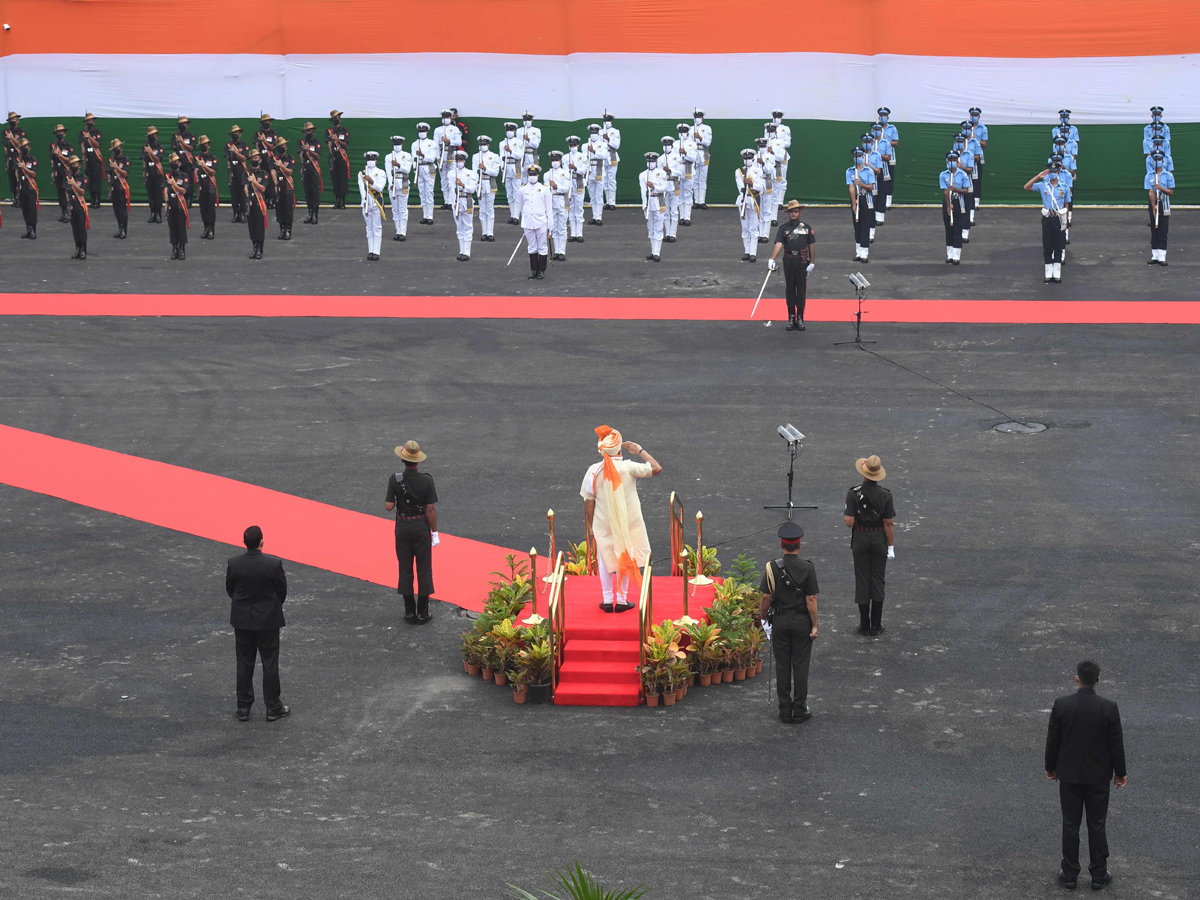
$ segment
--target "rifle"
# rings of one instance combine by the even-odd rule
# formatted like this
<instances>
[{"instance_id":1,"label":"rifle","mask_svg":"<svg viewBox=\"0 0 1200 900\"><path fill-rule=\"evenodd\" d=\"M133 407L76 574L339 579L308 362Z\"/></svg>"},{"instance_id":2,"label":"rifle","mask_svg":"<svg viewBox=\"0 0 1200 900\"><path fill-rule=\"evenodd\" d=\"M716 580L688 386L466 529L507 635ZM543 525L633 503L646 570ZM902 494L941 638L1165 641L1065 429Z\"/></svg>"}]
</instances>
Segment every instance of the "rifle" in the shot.
<instances>
[{"instance_id":1,"label":"rifle","mask_svg":"<svg viewBox=\"0 0 1200 900\"><path fill-rule=\"evenodd\" d=\"M165 173L162 167L160 157L162 150L161 146L156 148L153 147L147 143L144 147L143 165L146 154L148 154L154 163L154 167L157 171L160 177L165 178ZM144 179L146 174L144 170ZM154 152L157 148L158 152Z\"/></svg>"},{"instance_id":2,"label":"rifle","mask_svg":"<svg viewBox=\"0 0 1200 900\"><path fill-rule=\"evenodd\" d=\"M65 178L65 182L67 186L72 192L80 206L86 208L87 204L85 194L83 187L76 182L72 173L68 171Z\"/></svg>"},{"instance_id":3,"label":"rifle","mask_svg":"<svg viewBox=\"0 0 1200 900\"><path fill-rule=\"evenodd\" d=\"M166 186L175 193L177 202L186 209L186 202L187 194L186 189L180 187L180 186L170 174L165 175Z\"/></svg>"},{"instance_id":4,"label":"rifle","mask_svg":"<svg viewBox=\"0 0 1200 900\"><path fill-rule=\"evenodd\" d=\"M116 159L109 159L108 163L110 170L126 193L127 199L129 195L129 190L125 170ZM112 186L110 181L110 200L112 195Z\"/></svg>"},{"instance_id":5,"label":"rifle","mask_svg":"<svg viewBox=\"0 0 1200 900\"><path fill-rule=\"evenodd\" d=\"M1154 211L1154 220L1153 222L1155 230L1159 227L1160 213L1162 207L1163 195L1159 187L1159 179L1156 172L1154 183L1153 203Z\"/></svg>"},{"instance_id":6,"label":"rifle","mask_svg":"<svg viewBox=\"0 0 1200 900\"><path fill-rule=\"evenodd\" d=\"M80 133L80 135L83 141L91 146L95 151L99 152L100 150L99 140L89 131L86 129Z\"/></svg>"}]
</instances>

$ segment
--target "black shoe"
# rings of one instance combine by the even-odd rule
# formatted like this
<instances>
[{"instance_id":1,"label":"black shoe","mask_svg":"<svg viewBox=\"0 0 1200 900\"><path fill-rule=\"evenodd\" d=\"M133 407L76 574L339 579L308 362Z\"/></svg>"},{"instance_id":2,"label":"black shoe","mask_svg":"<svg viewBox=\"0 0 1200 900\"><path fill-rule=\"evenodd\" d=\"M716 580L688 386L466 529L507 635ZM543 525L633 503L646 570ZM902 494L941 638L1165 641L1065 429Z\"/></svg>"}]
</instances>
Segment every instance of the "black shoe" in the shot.
<instances>
[{"instance_id":1,"label":"black shoe","mask_svg":"<svg viewBox=\"0 0 1200 900\"><path fill-rule=\"evenodd\" d=\"M401 235L397 234L393 236L393 241L399 242L403 239Z\"/></svg>"},{"instance_id":2,"label":"black shoe","mask_svg":"<svg viewBox=\"0 0 1200 900\"><path fill-rule=\"evenodd\" d=\"M615 204L604 203L602 207L605 210L614 210L617 208Z\"/></svg>"},{"instance_id":3,"label":"black shoe","mask_svg":"<svg viewBox=\"0 0 1200 900\"><path fill-rule=\"evenodd\" d=\"M956 259L951 261L953 266L954 265L956 266L960 265L960 260Z\"/></svg>"},{"instance_id":4,"label":"black shoe","mask_svg":"<svg viewBox=\"0 0 1200 900\"><path fill-rule=\"evenodd\" d=\"M510 216L506 224L514 225L515 224L519 224L519 219L514 216Z\"/></svg>"},{"instance_id":5,"label":"black shoe","mask_svg":"<svg viewBox=\"0 0 1200 900\"><path fill-rule=\"evenodd\" d=\"M678 223L682 226L690 226L691 224L690 219L681 219Z\"/></svg>"},{"instance_id":6,"label":"black shoe","mask_svg":"<svg viewBox=\"0 0 1200 900\"><path fill-rule=\"evenodd\" d=\"M970 242L969 238L963 238L963 244L969 244Z\"/></svg>"},{"instance_id":7,"label":"black shoe","mask_svg":"<svg viewBox=\"0 0 1200 900\"><path fill-rule=\"evenodd\" d=\"M566 258L565 255L556 253L552 255L551 259L554 261L565 261Z\"/></svg>"},{"instance_id":8,"label":"black shoe","mask_svg":"<svg viewBox=\"0 0 1200 900\"><path fill-rule=\"evenodd\" d=\"M431 219L423 218L419 220L419 224L424 225L433 225L433 220Z\"/></svg>"},{"instance_id":9,"label":"black shoe","mask_svg":"<svg viewBox=\"0 0 1200 900\"><path fill-rule=\"evenodd\" d=\"M652 261L656 263L661 261L659 255L656 254L651 257Z\"/></svg>"},{"instance_id":10,"label":"black shoe","mask_svg":"<svg viewBox=\"0 0 1200 900\"><path fill-rule=\"evenodd\" d=\"M759 236L757 240L760 244L768 243L768 238L764 236Z\"/></svg>"},{"instance_id":11,"label":"black shoe","mask_svg":"<svg viewBox=\"0 0 1200 900\"><path fill-rule=\"evenodd\" d=\"M290 708L286 705L282 705L274 710L268 710L266 716L266 722L273 722L286 717L290 715Z\"/></svg>"},{"instance_id":12,"label":"black shoe","mask_svg":"<svg viewBox=\"0 0 1200 900\"><path fill-rule=\"evenodd\" d=\"M26 232L20 237L23 239L28 239L32 237L33 231L32 226L26 226Z\"/></svg>"},{"instance_id":13,"label":"black shoe","mask_svg":"<svg viewBox=\"0 0 1200 900\"><path fill-rule=\"evenodd\" d=\"M1068 237L1065 241L1066 246L1067 245L1070 245L1071 243L1070 239Z\"/></svg>"},{"instance_id":14,"label":"black shoe","mask_svg":"<svg viewBox=\"0 0 1200 900\"><path fill-rule=\"evenodd\" d=\"M952 258L948 258L945 260L945 264L952 264L953 262Z\"/></svg>"},{"instance_id":15,"label":"black shoe","mask_svg":"<svg viewBox=\"0 0 1200 900\"><path fill-rule=\"evenodd\" d=\"M872 627L870 630L869 635L873 637L877 637L885 632L886 627L881 625L877 627Z\"/></svg>"},{"instance_id":16,"label":"black shoe","mask_svg":"<svg viewBox=\"0 0 1200 900\"><path fill-rule=\"evenodd\" d=\"M698 209L705 210L708 208L706 203L699 203L694 205L694 209Z\"/></svg>"},{"instance_id":17,"label":"black shoe","mask_svg":"<svg viewBox=\"0 0 1200 900\"><path fill-rule=\"evenodd\" d=\"M292 230L289 226L285 231L283 239L287 241L292 240Z\"/></svg>"},{"instance_id":18,"label":"black shoe","mask_svg":"<svg viewBox=\"0 0 1200 900\"><path fill-rule=\"evenodd\" d=\"M529 275L527 280L536 280L540 273L538 272L531 271L531 274Z\"/></svg>"},{"instance_id":19,"label":"black shoe","mask_svg":"<svg viewBox=\"0 0 1200 900\"><path fill-rule=\"evenodd\" d=\"M778 220L776 219L772 219L771 224L773 227L778 225Z\"/></svg>"},{"instance_id":20,"label":"black shoe","mask_svg":"<svg viewBox=\"0 0 1200 900\"><path fill-rule=\"evenodd\" d=\"M672 243L676 243L678 239L674 236L668 236L665 238L666 242Z\"/></svg>"},{"instance_id":21,"label":"black shoe","mask_svg":"<svg viewBox=\"0 0 1200 900\"><path fill-rule=\"evenodd\" d=\"M1064 872L1059 872L1056 878L1056 884L1067 890L1075 890L1077 886L1077 879L1069 877Z\"/></svg>"},{"instance_id":22,"label":"black shoe","mask_svg":"<svg viewBox=\"0 0 1200 900\"><path fill-rule=\"evenodd\" d=\"M748 261L752 263L756 263L757 259L756 255L751 254L753 255L750 255Z\"/></svg>"},{"instance_id":23,"label":"black shoe","mask_svg":"<svg viewBox=\"0 0 1200 900\"><path fill-rule=\"evenodd\" d=\"M1167 267L1168 265L1167 261L1165 260L1160 260L1159 263L1160 266Z\"/></svg>"},{"instance_id":24,"label":"black shoe","mask_svg":"<svg viewBox=\"0 0 1200 900\"><path fill-rule=\"evenodd\" d=\"M186 252L184 246L180 245L178 253L178 259L182 260L186 259Z\"/></svg>"},{"instance_id":25,"label":"black shoe","mask_svg":"<svg viewBox=\"0 0 1200 900\"><path fill-rule=\"evenodd\" d=\"M414 625L418 624L418 620L416 615L414 611L414 613L406 613L403 618L406 623L410 625Z\"/></svg>"},{"instance_id":26,"label":"black shoe","mask_svg":"<svg viewBox=\"0 0 1200 900\"><path fill-rule=\"evenodd\" d=\"M613 603L606 603L602 601L599 605L600 608L603 612L610 613L614 612Z\"/></svg>"},{"instance_id":27,"label":"black shoe","mask_svg":"<svg viewBox=\"0 0 1200 900\"><path fill-rule=\"evenodd\" d=\"M152 213L148 219L146 224L153 224L157 222L156 216Z\"/></svg>"},{"instance_id":28,"label":"black shoe","mask_svg":"<svg viewBox=\"0 0 1200 900\"><path fill-rule=\"evenodd\" d=\"M797 331L806 331L806 325L802 319L798 321L798 326Z\"/></svg>"},{"instance_id":29,"label":"black shoe","mask_svg":"<svg viewBox=\"0 0 1200 900\"><path fill-rule=\"evenodd\" d=\"M1093 890L1101 890L1112 883L1112 878L1111 873L1106 872L1098 878L1093 875L1091 886Z\"/></svg>"},{"instance_id":30,"label":"black shoe","mask_svg":"<svg viewBox=\"0 0 1200 900\"><path fill-rule=\"evenodd\" d=\"M397 236L397 238L400 242L405 242L406 240L406 234L401 234Z\"/></svg>"},{"instance_id":31,"label":"black shoe","mask_svg":"<svg viewBox=\"0 0 1200 900\"><path fill-rule=\"evenodd\" d=\"M456 260L460 262L464 260L465 256L461 252L456 256Z\"/></svg>"},{"instance_id":32,"label":"black shoe","mask_svg":"<svg viewBox=\"0 0 1200 900\"><path fill-rule=\"evenodd\" d=\"M603 223L602 220L596 219L591 219L588 224L596 226L602 226Z\"/></svg>"},{"instance_id":33,"label":"black shoe","mask_svg":"<svg viewBox=\"0 0 1200 900\"><path fill-rule=\"evenodd\" d=\"M257 244L256 251L256 259L263 259L264 246L261 242Z\"/></svg>"},{"instance_id":34,"label":"black shoe","mask_svg":"<svg viewBox=\"0 0 1200 900\"><path fill-rule=\"evenodd\" d=\"M81 248L76 244L75 251L72 255L71 259L80 259Z\"/></svg>"},{"instance_id":35,"label":"black shoe","mask_svg":"<svg viewBox=\"0 0 1200 900\"><path fill-rule=\"evenodd\" d=\"M857 630L857 633L863 636L869 636L870 632L870 628L869 625L863 625L861 623Z\"/></svg>"},{"instance_id":36,"label":"black shoe","mask_svg":"<svg viewBox=\"0 0 1200 900\"><path fill-rule=\"evenodd\" d=\"M751 257L749 253L744 253L741 258L742 261L749 261Z\"/></svg>"},{"instance_id":37,"label":"black shoe","mask_svg":"<svg viewBox=\"0 0 1200 900\"><path fill-rule=\"evenodd\" d=\"M787 325L785 330L792 331L797 331L801 329L799 325L794 319L789 321L789 324Z\"/></svg>"},{"instance_id":38,"label":"black shoe","mask_svg":"<svg viewBox=\"0 0 1200 900\"><path fill-rule=\"evenodd\" d=\"M447 211L451 210L451 205L444 203L438 207L438 209Z\"/></svg>"},{"instance_id":39,"label":"black shoe","mask_svg":"<svg viewBox=\"0 0 1200 900\"><path fill-rule=\"evenodd\" d=\"M802 713L794 714L793 719L795 724L800 724L807 721L812 718L812 714L808 707L805 707Z\"/></svg>"},{"instance_id":40,"label":"black shoe","mask_svg":"<svg viewBox=\"0 0 1200 900\"><path fill-rule=\"evenodd\" d=\"M583 236L577 236L576 238L576 242L579 243L583 243L585 240Z\"/></svg>"},{"instance_id":41,"label":"black shoe","mask_svg":"<svg viewBox=\"0 0 1200 900\"><path fill-rule=\"evenodd\" d=\"M1062 280L1061 277L1056 277L1052 278L1053 283L1057 283L1055 284L1061 283Z\"/></svg>"},{"instance_id":42,"label":"black shoe","mask_svg":"<svg viewBox=\"0 0 1200 900\"><path fill-rule=\"evenodd\" d=\"M646 261L652 261L656 258L654 254L648 254L646 257Z\"/></svg>"},{"instance_id":43,"label":"black shoe","mask_svg":"<svg viewBox=\"0 0 1200 900\"><path fill-rule=\"evenodd\" d=\"M778 717L780 722L789 725L795 724L794 718L781 712Z\"/></svg>"},{"instance_id":44,"label":"black shoe","mask_svg":"<svg viewBox=\"0 0 1200 900\"><path fill-rule=\"evenodd\" d=\"M248 722L250 718L250 708L246 707L238 707L236 711L236 717L239 722Z\"/></svg>"},{"instance_id":45,"label":"black shoe","mask_svg":"<svg viewBox=\"0 0 1200 900\"><path fill-rule=\"evenodd\" d=\"M536 275L535 276L537 280L544 280L544 272L540 270L536 273Z\"/></svg>"}]
</instances>

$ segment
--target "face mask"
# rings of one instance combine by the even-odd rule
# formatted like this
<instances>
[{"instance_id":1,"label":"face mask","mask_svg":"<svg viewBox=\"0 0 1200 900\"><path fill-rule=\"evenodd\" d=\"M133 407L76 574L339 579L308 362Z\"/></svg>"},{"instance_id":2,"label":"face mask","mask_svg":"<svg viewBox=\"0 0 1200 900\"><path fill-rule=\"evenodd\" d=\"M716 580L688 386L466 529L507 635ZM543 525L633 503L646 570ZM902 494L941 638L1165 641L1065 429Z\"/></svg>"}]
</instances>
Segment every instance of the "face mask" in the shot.
<instances>
[{"instance_id":1,"label":"face mask","mask_svg":"<svg viewBox=\"0 0 1200 900\"><path fill-rule=\"evenodd\" d=\"M399 144L393 144L393 153L399 155L403 150L403 146Z\"/></svg>"},{"instance_id":2,"label":"face mask","mask_svg":"<svg viewBox=\"0 0 1200 900\"><path fill-rule=\"evenodd\" d=\"M868 150L871 148L870 147L869 143L865 142L864 141L863 148L864 150Z\"/></svg>"},{"instance_id":3,"label":"face mask","mask_svg":"<svg viewBox=\"0 0 1200 900\"><path fill-rule=\"evenodd\" d=\"M446 126L450 124L450 119L447 117L443 117L441 120L441 125Z\"/></svg>"},{"instance_id":4,"label":"face mask","mask_svg":"<svg viewBox=\"0 0 1200 900\"><path fill-rule=\"evenodd\" d=\"M465 167L465 161L460 160L456 160L456 168L461 169Z\"/></svg>"},{"instance_id":5,"label":"face mask","mask_svg":"<svg viewBox=\"0 0 1200 900\"><path fill-rule=\"evenodd\" d=\"M526 177L528 177L528 182L531 184L537 183L538 176L535 174L530 174Z\"/></svg>"},{"instance_id":6,"label":"face mask","mask_svg":"<svg viewBox=\"0 0 1200 900\"><path fill-rule=\"evenodd\" d=\"M527 129L531 127L532 125L532 120L523 120L523 127Z\"/></svg>"},{"instance_id":7,"label":"face mask","mask_svg":"<svg viewBox=\"0 0 1200 900\"><path fill-rule=\"evenodd\" d=\"M777 125L781 124L781 117L773 117L772 122Z\"/></svg>"},{"instance_id":8,"label":"face mask","mask_svg":"<svg viewBox=\"0 0 1200 900\"><path fill-rule=\"evenodd\" d=\"M971 115L970 120L973 125L978 124L979 120L979 116L972 116Z\"/></svg>"},{"instance_id":9,"label":"face mask","mask_svg":"<svg viewBox=\"0 0 1200 900\"><path fill-rule=\"evenodd\" d=\"M558 160L551 160L552 169L553 168L557 169L561 167L561 162Z\"/></svg>"},{"instance_id":10,"label":"face mask","mask_svg":"<svg viewBox=\"0 0 1200 900\"><path fill-rule=\"evenodd\" d=\"M507 129L506 132L506 136L511 139L511 138L515 137L516 132L515 129Z\"/></svg>"},{"instance_id":11,"label":"face mask","mask_svg":"<svg viewBox=\"0 0 1200 900\"><path fill-rule=\"evenodd\" d=\"M702 125L703 121L703 119L699 117L694 118L694 123L697 127L698 126Z\"/></svg>"},{"instance_id":12,"label":"face mask","mask_svg":"<svg viewBox=\"0 0 1200 900\"><path fill-rule=\"evenodd\" d=\"M1050 173L1046 179L1052 184L1056 183L1058 179L1058 175L1054 173Z\"/></svg>"},{"instance_id":13,"label":"face mask","mask_svg":"<svg viewBox=\"0 0 1200 900\"><path fill-rule=\"evenodd\" d=\"M652 161L648 161L647 166L647 170L652 170L656 168L658 164L656 160Z\"/></svg>"},{"instance_id":14,"label":"face mask","mask_svg":"<svg viewBox=\"0 0 1200 900\"><path fill-rule=\"evenodd\" d=\"M376 160L368 160L365 167L369 170L376 169Z\"/></svg>"},{"instance_id":15,"label":"face mask","mask_svg":"<svg viewBox=\"0 0 1200 900\"><path fill-rule=\"evenodd\" d=\"M179 163L171 163L170 168L173 172L177 171L180 167Z\"/></svg>"},{"instance_id":16,"label":"face mask","mask_svg":"<svg viewBox=\"0 0 1200 900\"><path fill-rule=\"evenodd\" d=\"M886 124L888 120L886 116L881 116L880 118L880 122L884 124Z\"/></svg>"},{"instance_id":17,"label":"face mask","mask_svg":"<svg viewBox=\"0 0 1200 900\"><path fill-rule=\"evenodd\" d=\"M418 132L418 140L425 140L429 131L423 130Z\"/></svg>"}]
</instances>

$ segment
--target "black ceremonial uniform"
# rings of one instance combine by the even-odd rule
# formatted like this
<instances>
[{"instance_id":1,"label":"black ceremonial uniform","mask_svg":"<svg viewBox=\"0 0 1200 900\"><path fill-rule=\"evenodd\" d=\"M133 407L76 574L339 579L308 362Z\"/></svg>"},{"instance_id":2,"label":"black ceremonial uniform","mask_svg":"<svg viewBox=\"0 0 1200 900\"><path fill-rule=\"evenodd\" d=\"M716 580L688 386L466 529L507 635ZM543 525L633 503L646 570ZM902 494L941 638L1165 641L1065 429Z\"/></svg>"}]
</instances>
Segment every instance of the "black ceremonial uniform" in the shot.
<instances>
[{"instance_id":1,"label":"black ceremonial uniform","mask_svg":"<svg viewBox=\"0 0 1200 900\"><path fill-rule=\"evenodd\" d=\"M225 148L225 154L228 166L228 183L233 214L232 223L244 222L246 218L247 206L245 163L249 153L249 146L239 139L227 141Z\"/></svg>"},{"instance_id":2,"label":"black ceremonial uniform","mask_svg":"<svg viewBox=\"0 0 1200 900\"><path fill-rule=\"evenodd\" d=\"M173 250L172 259L186 259L186 246L188 242L188 230L190 222L187 206L189 180L181 165L172 165L164 181L164 187L167 221L170 239Z\"/></svg>"},{"instance_id":3,"label":"black ceremonial uniform","mask_svg":"<svg viewBox=\"0 0 1200 900\"><path fill-rule=\"evenodd\" d=\"M12 203L14 207L19 206L20 186L17 176L17 160L20 155L20 141L26 137L25 131L19 126L19 121L10 121L4 127L4 138L6 165L9 186L12 193Z\"/></svg>"},{"instance_id":4,"label":"black ceremonial uniform","mask_svg":"<svg viewBox=\"0 0 1200 900\"><path fill-rule=\"evenodd\" d=\"M162 222L163 187L165 174L162 165L164 148L157 140L157 135L151 135L144 146L142 155L144 179L151 213L148 223Z\"/></svg>"},{"instance_id":5,"label":"black ceremonial uniform","mask_svg":"<svg viewBox=\"0 0 1200 900\"><path fill-rule=\"evenodd\" d=\"M196 161L205 165L213 172L212 177L197 165L193 171L198 189L198 198L203 228L204 226L203 239L213 239L215 235L216 211L219 201L216 176L217 168L217 158L210 152L206 150L194 153Z\"/></svg>"},{"instance_id":6,"label":"black ceremonial uniform","mask_svg":"<svg viewBox=\"0 0 1200 900\"><path fill-rule=\"evenodd\" d=\"M813 641L811 635L813 625L805 598L819 594L818 582L813 563L793 553L785 553L783 557L769 562L760 584L761 593L771 595L772 642L777 671L779 717L785 721L807 714L808 679Z\"/></svg>"},{"instance_id":7,"label":"black ceremonial uniform","mask_svg":"<svg viewBox=\"0 0 1200 900\"><path fill-rule=\"evenodd\" d=\"M885 597L885 569L887 558L887 542L883 523L885 519L893 519L895 515L891 491L872 480L864 479L863 483L850 489L846 495L845 516L854 518L851 542L855 579L855 602L859 605L861 630L876 632L881 629L882 608Z\"/></svg>"},{"instance_id":8,"label":"black ceremonial uniform","mask_svg":"<svg viewBox=\"0 0 1200 900\"><path fill-rule=\"evenodd\" d=\"M279 228L279 239L291 240L291 231L294 219L294 211L296 203L294 179L295 160L285 149L283 153L274 155L273 168L276 192L276 217Z\"/></svg>"},{"instance_id":9,"label":"black ceremonial uniform","mask_svg":"<svg viewBox=\"0 0 1200 900\"><path fill-rule=\"evenodd\" d=\"M29 147L25 146L17 158L22 168L18 168L18 198L26 228L24 238L35 239L38 220L39 200L39 190L36 180L38 161L33 157Z\"/></svg>"},{"instance_id":10,"label":"black ceremonial uniform","mask_svg":"<svg viewBox=\"0 0 1200 900\"><path fill-rule=\"evenodd\" d=\"M69 201L66 182L67 166L65 160L74 154L74 148L64 137L57 138L49 145L52 169L52 179L56 188L60 214L59 221L65 223L70 221L68 210Z\"/></svg>"},{"instance_id":11,"label":"black ceremonial uniform","mask_svg":"<svg viewBox=\"0 0 1200 900\"><path fill-rule=\"evenodd\" d=\"M396 523L395 528L396 553L399 565L398 593L404 596L406 618L415 615L422 619L428 616L428 600L434 589L432 567L432 544L430 524L426 516L426 507L438 501L433 478L428 474L406 467L404 471L393 474L389 479L385 502L395 504ZM416 565L417 590L415 598L413 589L414 561Z\"/></svg>"},{"instance_id":12,"label":"black ceremonial uniform","mask_svg":"<svg viewBox=\"0 0 1200 900\"><path fill-rule=\"evenodd\" d=\"M300 145L303 163L302 179L308 215L304 222L311 224L318 224L319 216L320 199L323 188L323 180L320 164L321 145L315 135L305 134L301 139Z\"/></svg>"},{"instance_id":13,"label":"black ceremonial uniform","mask_svg":"<svg viewBox=\"0 0 1200 900\"><path fill-rule=\"evenodd\" d=\"M104 173L104 164L101 145L101 132L91 123L85 123L84 129L79 133L80 145L83 155L83 173L86 177L87 187L92 208L100 208L105 178Z\"/></svg>"},{"instance_id":14,"label":"black ceremonial uniform","mask_svg":"<svg viewBox=\"0 0 1200 900\"><path fill-rule=\"evenodd\" d=\"M118 227L117 237L123 239L127 232L130 195L128 180L131 162L119 148L111 153L109 164L109 173L110 195L113 211Z\"/></svg>"},{"instance_id":15,"label":"black ceremonial uniform","mask_svg":"<svg viewBox=\"0 0 1200 900\"><path fill-rule=\"evenodd\" d=\"M185 127L183 131L174 133L171 138L171 150L179 154L180 160L180 168L182 175L179 180L182 185L186 187L186 204L189 208L194 204L196 183L194 159L195 136Z\"/></svg>"},{"instance_id":16,"label":"black ceremonial uniform","mask_svg":"<svg viewBox=\"0 0 1200 900\"><path fill-rule=\"evenodd\" d=\"M786 296L789 319L803 323L806 299L807 266L811 261L811 247L815 242L815 232L810 225L802 221L793 222L789 220L780 225L774 242L783 245L782 256L786 287Z\"/></svg>"},{"instance_id":17,"label":"black ceremonial uniform","mask_svg":"<svg viewBox=\"0 0 1200 900\"><path fill-rule=\"evenodd\" d=\"M255 141L256 147L260 152L260 167L265 185L265 201L267 209L274 209L276 204L276 186L270 174L273 168L274 149L278 134L269 123L266 127L262 127L256 132Z\"/></svg>"},{"instance_id":18,"label":"black ceremonial uniform","mask_svg":"<svg viewBox=\"0 0 1200 900\"><path fill-rule=\"evenodd\" d=\"M251 258L262 258L263 247L267 222L267 209L265 197L265 186L269 184L270 179L263 170L261 165L249 165L244 173L246 194L248 207L247 224L253 248ZM251 183L251 179L258 183L258 189Z\"/></svg>"},{"instance_id":19,"label":"black ceremonial uniform","mask_svg":"<svg viewBox=\"0 0 1200 900\"><path fill-rule=\"evenodd\" d=\"M65 187L68 197L68 215L72 230L76 251L73 258L87 260L87 235L90 228L90 217L87 204L85 180L76 160L75 170L65 173Z\"/></svg>"},{"instance_id":20,"label":"black ceremonial uniform","mask_svg":"<svg viewBox=\"0 0 1200 900\"><path fill-rule=\"evenodd\" d=\"M349 131L340 121L340 116L338 123L326 129L326 141L329 151L331 176L335 198L335 208L345 208L345 203L349 181L348 143Z\"/></svg>"}]
</instances>

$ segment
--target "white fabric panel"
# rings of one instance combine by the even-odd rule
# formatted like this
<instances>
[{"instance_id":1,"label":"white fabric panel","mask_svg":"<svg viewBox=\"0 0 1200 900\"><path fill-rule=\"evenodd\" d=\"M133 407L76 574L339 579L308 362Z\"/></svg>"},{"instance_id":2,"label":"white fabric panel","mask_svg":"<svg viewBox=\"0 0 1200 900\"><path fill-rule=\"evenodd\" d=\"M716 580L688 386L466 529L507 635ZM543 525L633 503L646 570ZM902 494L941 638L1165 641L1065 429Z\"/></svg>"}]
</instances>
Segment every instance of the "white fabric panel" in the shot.
<instances>
[{"instance_id":1,"label":"white fabric panel","mask_svg":"<svg viewBox=\"0 0 1200 900\"><path fill-rule=\"evenodd\" d=\"M684 118L699 104L711 119L763 118L772 106L782 105L788 119L870 120L879 105L888 105L896 122L944 122L962 120L969 106L980 105L988 125L1054 123L1059 107L1071 107L1073 124L1144 123L1151 105L1164 105L1168 122L1200 122L1200 56L1030 59L984 59L815 53L699 55L641 54L574 54L567 56L409 53L405 54L255 55L20 55L0 58L6 107L31 117L78 115L84 106L101 117L256 117L264 110L279 118L312 118L338 106L351 118L427 117L452 104L467 116L510 117L529 109L540 119L569 121L596 117L606 106L622 118ZM794 81L796 88L780 92L780 81Z\"/></svg>"}]
</instances>

